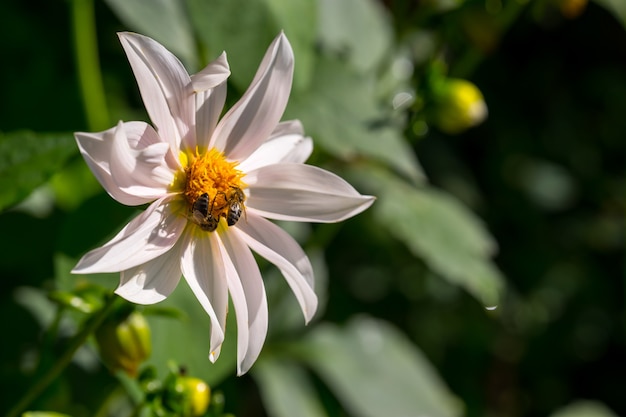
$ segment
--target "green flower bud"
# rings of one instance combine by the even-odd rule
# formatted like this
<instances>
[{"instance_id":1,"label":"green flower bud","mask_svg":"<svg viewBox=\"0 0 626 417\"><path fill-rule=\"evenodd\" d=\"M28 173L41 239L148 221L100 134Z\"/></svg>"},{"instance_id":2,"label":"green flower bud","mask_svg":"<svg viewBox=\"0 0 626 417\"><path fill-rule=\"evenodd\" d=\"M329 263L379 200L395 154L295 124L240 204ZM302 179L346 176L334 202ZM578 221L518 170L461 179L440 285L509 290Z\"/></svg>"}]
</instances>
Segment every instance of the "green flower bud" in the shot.
<instances>
[{"instance_id":1,"label":"green flower bud","mask_svg":"<svg viewBox=\"0 0 626 417\"><path fill-rule=\"evenodd\" d=\"M151 335L149 326L145 318L141 313L135 311L128 314L114 315L102 324L95 334L97 343L103 360L108 367L114 371L121 370L129 374L130 376L135 377L139 366L144 360L148 358L151 352Z\"/></svg>"},{"instance_id":2,"label":"green flower bud","mask_svg":"<svg viewBox=\"0 0 626 417\"><path fill-rule=\"evenodd\" d=\"M165 398L165 406L182 417L200 417L206 413L210 402L211 396L210 387L202 380L198 378L185 376L180 376L175 379L173 384L169 388Z\"/></svg>"},{"instance_id":3,"label":"green flower bud","mask_svg":"<svg viewBox=\"0 0 626 417\"><path fill-rule=\"evenodd\" d=\"M469 128L479 124L487 117L487 108L481 91L472 83L466 80L450 78L444 81L441 86L435 94L434 124L441 130L450 134L455 134L463 132Z\"/></svg>"}]
</instances>

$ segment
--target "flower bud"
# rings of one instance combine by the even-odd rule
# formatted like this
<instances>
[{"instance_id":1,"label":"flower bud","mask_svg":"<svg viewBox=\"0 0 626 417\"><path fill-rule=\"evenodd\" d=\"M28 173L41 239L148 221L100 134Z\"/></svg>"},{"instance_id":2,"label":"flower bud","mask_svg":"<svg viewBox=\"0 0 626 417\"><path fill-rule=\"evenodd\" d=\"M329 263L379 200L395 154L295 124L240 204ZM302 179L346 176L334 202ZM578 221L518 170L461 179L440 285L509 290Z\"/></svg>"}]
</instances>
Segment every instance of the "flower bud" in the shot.
<instances>
[{"instance_id":1,"label":"flower bud","mask_svg":"<svg viewBox=\"0 0 626 417\"><path fill-rule=\"evenodd\" d=\"M441 130L450 134L455 134L463 132L469 128L481 123L487 116L488 111L481 91L472 83L466 80L449 78L445 80L435 94L434 124Z\"/></svg>"},{"instance_id":2,"label":"flower bud","mask_svg":"<svg viewBox=\"0 0 626 417\"><path fill-rule=\"evenodd\" d=\"M103 360L108 367L114 371L121 370L127 373L132 377L136 376L138 367L144 360L148 358L151 352L151 335L149 326L145 318L141 313L135 311L128 314L114 315L102 324L95 334L97 343Z\"/></svg>"},{"instance_id":3,"label":"flower bud","mask_svg":"<svg viewBox=\"0 0 626 417\"><path fill-rule=\"evenodd\" d=\"M170 387L166 396L166 400L165 405L170 409L182 417L199 417L205 414L207 411L211 397L211 392L209 386L202 380L198 378L185 376L178 376Z\"/></svg>"}]
</instances>

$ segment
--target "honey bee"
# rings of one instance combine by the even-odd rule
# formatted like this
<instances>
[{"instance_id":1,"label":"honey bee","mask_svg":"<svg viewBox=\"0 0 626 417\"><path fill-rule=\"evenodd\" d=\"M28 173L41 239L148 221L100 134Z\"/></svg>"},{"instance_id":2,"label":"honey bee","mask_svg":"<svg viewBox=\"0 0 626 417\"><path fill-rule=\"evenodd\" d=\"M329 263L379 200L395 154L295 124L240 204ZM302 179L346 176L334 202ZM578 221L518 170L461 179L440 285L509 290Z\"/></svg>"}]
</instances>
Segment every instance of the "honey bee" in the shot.
<instances>
[{"instance_id":1,"label":"honey bee","mask_svg":"<svg viewBox=\"0 0 626 417\"><path fill-rule=\"evenodd\" d=\"M215 217L213 215L213 206L215 202L215 197L210 205L209 202L210 199L208 193L204 193L192 204L192 219L202 230L211 232L215 230L219 223L219 216Z\"/></svg>"},{"instance_id":2,"label":"honey bee","mask_svg":"<svg viewBox=\"0 0 626 417\"><path fill-rule=\"evenodd\" d=\"M236 224L240 218L243 212L245 216L245 207L243 203L245 199L245 195L239 187L231 186L233 190L227 200L228 208L227 216L226 217L228 226L232 226Z\"/></svg>"}]
</instances>

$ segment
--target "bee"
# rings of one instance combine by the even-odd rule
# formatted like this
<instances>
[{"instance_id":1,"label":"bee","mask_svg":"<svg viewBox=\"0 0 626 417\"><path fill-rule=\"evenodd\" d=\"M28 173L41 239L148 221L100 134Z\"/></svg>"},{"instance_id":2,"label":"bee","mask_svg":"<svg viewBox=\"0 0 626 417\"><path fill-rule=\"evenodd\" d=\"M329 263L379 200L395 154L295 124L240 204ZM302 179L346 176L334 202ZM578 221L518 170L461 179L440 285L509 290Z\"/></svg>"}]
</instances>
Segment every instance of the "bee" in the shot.
<instances>
[{"instance_id":1,"label":"bee","mask_svg":"<svg viewBox=\"0 0 626 417\"><path fill-rule=\"evenodd\" d=\"M204 193L192 204L192 219L202 230L211 232L215 230L219 223L219 216L215 217L213 215L213 206L215 202L215 197L210 205L209 202L210 199L208 193Z\"/></svg>"},{"instance_id":2,"label":"bee","mask_svg":"<svg viewBox=\"0 0 626 417\"><path fill-rule=\"evenodd\" d=\"M237 223L241 216L242 212L243 212L245 216L245 207L243 203L245 199L245 195L239 187L231 186L233 190L227 200L228 208L227 216L226 217L228 226L232 226Z\"/></svg>"}]
</instances>

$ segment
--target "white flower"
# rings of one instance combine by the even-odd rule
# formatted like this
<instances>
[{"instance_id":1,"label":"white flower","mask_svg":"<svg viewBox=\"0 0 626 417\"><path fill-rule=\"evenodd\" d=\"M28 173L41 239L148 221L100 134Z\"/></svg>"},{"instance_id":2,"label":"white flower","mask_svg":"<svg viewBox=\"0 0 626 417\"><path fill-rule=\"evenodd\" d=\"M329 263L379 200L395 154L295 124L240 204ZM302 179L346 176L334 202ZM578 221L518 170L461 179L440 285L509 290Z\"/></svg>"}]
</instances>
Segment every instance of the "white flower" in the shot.
<instances>
[{"instance_id":1,"label":"white flower","mask_svg":"<svg viewBox=\"0 0 626 417\"><path fill-rule=\"evenodd\" d=\"M79 148L88 165L108 193L120 203L133 206L151 203L147 209L129 223L109 243L86 254L71 272L82 274L120 271L120 284L115 292L129 301L141 304L152 304L164 300L176 287L182 275L211 319L210 360L216 361L223 341L229 293L234 305L238 330L238 374L245 373L258 357L266 336L268 320L267 301L261 275L251 249L279 268L296 296L307 322L313 317L317 306L312 268L309 259L292 237L267 219L319 222L337 222L357 214L371 205L374 198L360 194L344 180L327 171L304 163L312 151L312 140L304 135L300 121L279 122L287 103L292 81L294 56L286 36L282 32L270 45L250 86L240 100L219 120L226 96L226 80L230 73L225 53L197 74L190 76L176 57L151 38L132 33L121 33L119 37L138 83L145 106L155 128L144 122L126 122L101 133L75 133Z\"/></svg>"}]
</instances>

